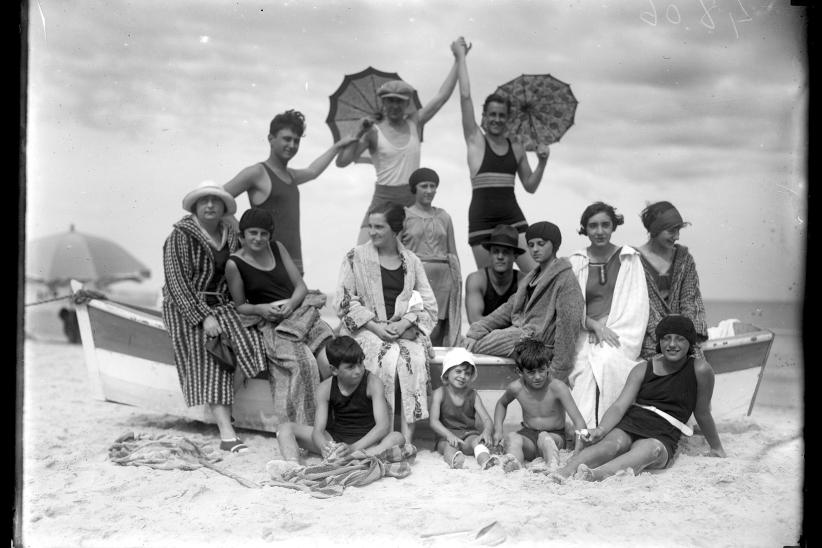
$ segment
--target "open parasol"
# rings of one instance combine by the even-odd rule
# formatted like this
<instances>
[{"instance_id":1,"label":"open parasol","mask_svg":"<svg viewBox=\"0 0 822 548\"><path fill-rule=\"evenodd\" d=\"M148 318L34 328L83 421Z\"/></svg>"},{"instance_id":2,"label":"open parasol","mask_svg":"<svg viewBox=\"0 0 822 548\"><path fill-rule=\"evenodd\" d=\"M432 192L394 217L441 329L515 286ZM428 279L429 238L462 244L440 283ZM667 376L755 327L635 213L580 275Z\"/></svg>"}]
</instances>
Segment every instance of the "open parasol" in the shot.
<instances>
[{"instance_id":1,"label":"open parasol","mask_svg":"<svg viewBox=\"0 0 822 548\"><path fill-rule=\"evenodd\" d=\"M150 271L147 267L119 245L107 239L75 231L73 224L67 232L37 239L30 242L27 248L26 275L27 280L44 283L53 286L65 285L72 279L85 282L92 281L101 287L114 282L126 280L142 281L150 276Z\"/></svg>"},{"instance_id":2,"label":"open parasol","mask_svg":"<svg viewBox=\"0 0 822 548\"><path fill-rule=\"evenodd\" d=\"M330 107L326 122L330 128L335 142L344 136L355 133L359 128L360 120L364 117L369 117L378 120L381 115L380 101L377 95L378 88L386 81L402 79L397 73L382 71L370 66L358 73L345 75L342 82L338 88L330 97ZM423 107L415 90L408 108L410 113ZM367 150L362 156L367 157ZM366 162L371 160L363 158Z\"/></svg>"},{"instance_id":3,"label":"open parasol","mask_svg":"<svg viewBox=\"0 0 822 548\"><path fill-rule=\"evenodd\" d=\"M518 137L527 151L534 151L539 143L551 144L558 141L573 124L576 107L578 103L569 85L548 74L539 75L524 74L496 88L496 93L509 98L512 104L511 113L508 122L508 134Z\"/></svg>"}]
</instances>

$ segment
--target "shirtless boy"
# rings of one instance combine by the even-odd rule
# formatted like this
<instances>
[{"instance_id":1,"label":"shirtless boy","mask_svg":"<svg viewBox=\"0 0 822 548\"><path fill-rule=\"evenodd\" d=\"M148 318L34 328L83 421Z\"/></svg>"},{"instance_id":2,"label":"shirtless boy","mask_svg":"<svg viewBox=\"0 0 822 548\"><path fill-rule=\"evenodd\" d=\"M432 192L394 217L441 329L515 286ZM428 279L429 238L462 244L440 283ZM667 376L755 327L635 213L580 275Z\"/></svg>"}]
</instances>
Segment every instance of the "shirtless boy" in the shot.
<instances>
[{"instance_id":1,"label":"shirtless boy","mask_svg":"<svg viewBox=\"0 0 822 548\"><path fill-rule=\"evenodd\" d=\"M391 447L404 445L405 439L401 433L391 431L389 412L382 381L376 376L369 373L364 366L364 354L358 343L350 336L340 336L329 341L326 346L326 353L332 375L318 386L316 414L313 427L290 422L280 425L277 432L277 440L282 460L271 460L267 465L267 472L273 477L280 476L286 471L300 467L299 447L322 456L325 460L342 458L359 449L370 455L376 455Z\"/></svg>"},{"instance_id":2,"label":"shirtless boy","mask_svg":"<svg viewBox=\"0 0 822 548\"><path fill-rule=\"evenodd\" d=\"M550 471L558 467L559 449L565 449L565 425L567 412L576 430L586 430L586 424L572 397L570 389L565 383L551 378L548 368L551 358L551 351L536 339L526 339L515 345L514 356L520 378L510 383L496 404L494 418L494 444L503 441L504 454L500 462L506 472L520 469L525 462L541 456ZM523 421L521 430L503 435L503 425L508 405L515 400L521 405Z\"/></svg>"}]
</instances>

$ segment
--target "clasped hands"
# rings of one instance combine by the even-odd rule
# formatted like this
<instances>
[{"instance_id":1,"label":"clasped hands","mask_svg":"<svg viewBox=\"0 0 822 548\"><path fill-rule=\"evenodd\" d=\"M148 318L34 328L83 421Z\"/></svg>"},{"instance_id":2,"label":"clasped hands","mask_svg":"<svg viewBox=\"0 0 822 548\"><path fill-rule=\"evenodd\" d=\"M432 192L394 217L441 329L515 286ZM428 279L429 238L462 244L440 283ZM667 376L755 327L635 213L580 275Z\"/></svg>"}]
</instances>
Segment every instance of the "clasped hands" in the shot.
<instances>
[{"instance_id":1,"label":"clasped hands","mask_svg":"<svg viewBox=\"0 0 822 548\"><path fill-rule=\"evenodd\" d=\"M259 315L269 321L276 321L287 317L294 312L294 306L289 299L284 299L265 304L258 305Z\"/></svg>"},{"instance_id":2,"label":"clasped hands","mask_svg":"<svg viewBox=\"0 0 822 548\"><path fill-rule=\"evenodd\" d=\"M394 321L390 321L386 323L379 323L372 320L366 326L369 330L383 340L388 341L393 341L399 338L408 338L413 339L416 335L416 329L411 322L405 319L401 319Z\"/></svg>"}]
</instances>

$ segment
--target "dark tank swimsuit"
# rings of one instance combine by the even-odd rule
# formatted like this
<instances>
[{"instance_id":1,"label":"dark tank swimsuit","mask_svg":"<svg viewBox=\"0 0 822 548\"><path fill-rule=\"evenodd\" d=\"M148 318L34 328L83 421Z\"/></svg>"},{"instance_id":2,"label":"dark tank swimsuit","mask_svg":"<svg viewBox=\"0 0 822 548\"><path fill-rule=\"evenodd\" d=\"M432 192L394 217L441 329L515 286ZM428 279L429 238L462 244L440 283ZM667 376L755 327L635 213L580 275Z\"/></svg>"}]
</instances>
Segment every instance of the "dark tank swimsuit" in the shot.
<instances>
[{"instance_id":1,"label":"dark tank swimsuit","mask_svg":"<svg viewBox=\"0 0 822 548\"><path fill-rule=\"evenodd\" d=\"M300 221L300 198L298 186L282 180L265 162L261 163L265 169L271 182L270 192L265 201L254 207L260 207L268 210L274 215L276 222L272 239L281 242L288 252L300 273L304 275L301 250Z\"/></svg>"},{"instance_id":2,"label":"dark tank swimsuit","mask_svg":"<svg viewBox=\"0 0 822 548\"><path fill-rule=\"evenodd\" d=\"M469 246L478 245L487 238L498 224L506 224L515 227L520 233L524 233L528 224L515 198L514 186L518 166L511 141L507 137L508 151L503 155L496 155L485 137L485 151L482 163L476 175L471 178L472 198L469 208Z\"/></svg>"},{"instance_id":3,"label":"dark tank swimsuit","mask_svg":"<svg viewBox=\"0 0 822 548\"><path fill-rule=\"evenodd\" d=\"M686 362L677 372L662 376L656 375L653 370L652 360L646 361L646 371L635 401L637 404L652 406L674 417L683 423L687 422L695 409L697 398L697 384L693 357L689 357ZM682 432L666 420L652 411L632 404L616 427L629 434L632 440L652 438L661 442L666 448L668 455L667 467L672 461L679 440Z\"/></svg>"},{"instance_id":4,"label":"dark tank swimsuit","mask_svg":"<svg viewBox=\"0 0 822 548\"><path fill-rule=\"evenodd\" d=\"M294 287L282 260L277 242L271 242L271 247L276 263L274 270L263 270L251 265L239 257L233 255L228 259L234 263L240 272L243 281L245 296L248 302L252 304L263 304L290 298L294 291Z\"/></svg>"},{"instance_id":5,"label":"dark tank swimsuit","mask_svg":"<svg viewBox=\"0 0 822 548\"><path fill-rule=\"evenodd\" d=\"M484 306L482 315L486 316L490 314L509 299L517 290L519 278L519 270L513 270L513 278L511 283L507 289L501 294L497 293L492 284L490 278L488 271L488 267L484 268L486 279L486 290L483 295Z\"/></svg>"},{"instance_id":6,"label":"dark tank swimsuit","mask_svg":"<svg viewBox=\"0 0 822 548\"><path fill-rule=\"evenodd\" d=\"M350 444L357 442L371 430L376 424L373 413L373 404L367 393L369 371L365 370L362 379L354 391L348 395L343 395L339 389L337 377L332 377L329 401L326 430L331 436L334 441Z\"/></svg>"}]
</instances>

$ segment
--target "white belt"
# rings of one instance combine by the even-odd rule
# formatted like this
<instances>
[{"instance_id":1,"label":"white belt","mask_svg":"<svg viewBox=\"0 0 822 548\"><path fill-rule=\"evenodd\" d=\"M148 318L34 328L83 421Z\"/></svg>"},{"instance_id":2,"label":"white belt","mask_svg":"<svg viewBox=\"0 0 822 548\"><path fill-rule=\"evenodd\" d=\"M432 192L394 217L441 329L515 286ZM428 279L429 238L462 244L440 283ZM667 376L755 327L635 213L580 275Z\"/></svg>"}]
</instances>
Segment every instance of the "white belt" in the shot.
<instances>
[{"instance_id":1,"label":"white belt","mask_svg":"<svg viewBox=\"0 0 822 548\"><path fill-rule=\"evenodd\" d=\"M672 425L674 426L687 436L693 436L693 430L688 426L669 414L653 406L634 403L633 405L652 411L663 418Z\"/></svg>"}]
</instances>

